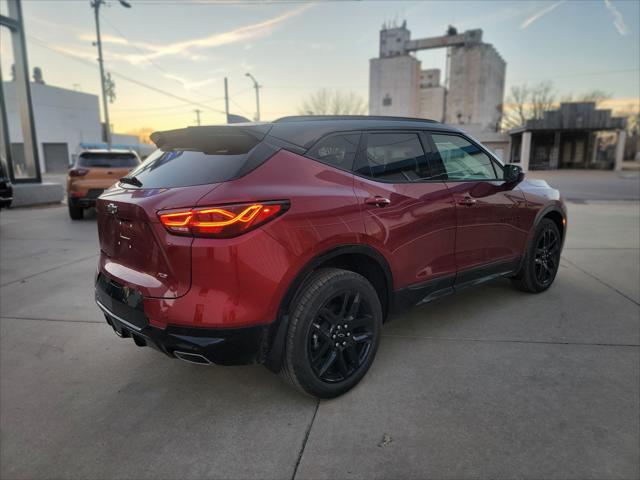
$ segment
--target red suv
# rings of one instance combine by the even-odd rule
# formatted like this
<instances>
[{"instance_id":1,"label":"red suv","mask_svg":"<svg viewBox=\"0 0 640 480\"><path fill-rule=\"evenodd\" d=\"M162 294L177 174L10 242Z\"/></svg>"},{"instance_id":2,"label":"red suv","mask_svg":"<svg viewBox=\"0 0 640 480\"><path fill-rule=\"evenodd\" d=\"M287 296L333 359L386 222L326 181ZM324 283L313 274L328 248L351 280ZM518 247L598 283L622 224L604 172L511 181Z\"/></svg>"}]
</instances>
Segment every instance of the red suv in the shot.
<instances>
[{"instance_id":1,"label":"red suv","mask_svg":"<svg viewBox=\"0 0 640 480\"><path fill-rule=\"evenodd\" d=\"M153 346L170 356L194 363L227 365L262 363L287 378L294 386L316 397L333 397L348 391L363 377L373 361L380 339L382 324L391 312L496 278L507 277L522 291L543 292L555 279L566 229L566 210L558 192L541 180L526 180L518 165L505 165L459 129L429 121L400 117L287 117L273 122L185 128L151 135L159 150L100 197L97 203L101 254L96 281L96 301L118 336L131 337L138 346Z\"/></svg>"}]
</instances>

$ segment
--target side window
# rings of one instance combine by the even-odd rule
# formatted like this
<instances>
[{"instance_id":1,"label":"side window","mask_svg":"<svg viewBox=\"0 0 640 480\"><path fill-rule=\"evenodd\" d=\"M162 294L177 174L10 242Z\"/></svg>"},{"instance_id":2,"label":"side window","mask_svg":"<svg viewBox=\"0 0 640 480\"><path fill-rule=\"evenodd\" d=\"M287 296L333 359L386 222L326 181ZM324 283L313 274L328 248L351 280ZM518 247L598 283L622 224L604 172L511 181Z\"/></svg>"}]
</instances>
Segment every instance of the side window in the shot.
<instances>
[{"instance_id":1,"label":"side window","mask_svg":"<svg viewBox=\"0 0 640 480\"><path fill-rule=\"evenodd\" d=\"M430 179L431 175L426 159L425 154L417 134L413 133L369 133L366 138L366 148L361 160L362 164L355 170L360 174L385 181L402 183Z\"/></svg>"},{"instance_id":2,"label":"side window","mask_svg":"<svg viewBox=\"0 0 640 480\"><path fill-rule=\"evenodd\" d=\"M358 147L360 136L359 132L354 134L344 134L332 135L321 140L307 152L307 156L317 160L334 166L341 169L352 170L353 161Z\"/></svg>"},{"instance_id":3,"label":"side window","mask_svg":"<svg viewBox=\"0 0 640 480\"><path fill-rule=\"evenodd\" d=\"M478 146L471 143L462 137L455 135L440 134L432 133L431 136L439 153L443 163L448 179L453 180L496 180L498 179L493 162L488 155L481 151Z\"/></svg>"}]
</instances>

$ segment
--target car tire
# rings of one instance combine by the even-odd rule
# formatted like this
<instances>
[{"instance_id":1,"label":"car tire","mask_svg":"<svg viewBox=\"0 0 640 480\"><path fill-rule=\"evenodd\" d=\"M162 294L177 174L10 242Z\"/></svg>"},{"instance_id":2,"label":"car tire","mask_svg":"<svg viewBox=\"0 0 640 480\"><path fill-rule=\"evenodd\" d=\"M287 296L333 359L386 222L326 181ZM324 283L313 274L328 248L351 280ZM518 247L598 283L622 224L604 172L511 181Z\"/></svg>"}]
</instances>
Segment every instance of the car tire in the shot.
<instances>
[{"instance_id":1,"label":"car tire","mask_svg":"<svg viewBox=\"0 0 640 480\"><path fill-rule=\"evenodd\" d=\"M562 241L560 232L555 222L549 219L543 219L536 228L535 233L525 255L521 269L511 280L513 285L520 290L532 293L539 293L548 289L555 279L559 267Z\"/></svg>"},{"instance_id":2,"label":"car tire","mask_svg":"<svg viewBox=\"0 0 640 480\"><path fill-rule=\"evenodd\" d=\"M83 210L85 210L81 207L75 206L71 206L71 204L68 208L69 212L69 215L72 220L79 220L83 219Z\"/></svg>"},{"instance_id":3,"label":"car tire","mask_svg":"<svg viewBox=\"0 0 640 480\"><path fill-rule=\"evenodd\" d=\"M368 280L355 272L333 268L326 268L314 272L296 295L292 304L285 344L281 375L296 388L309 395L321 398L333 398L350 390L363 378L373 361L379 344L383 316L380 300L376 291Z\"/></svg>"}]
</instances>

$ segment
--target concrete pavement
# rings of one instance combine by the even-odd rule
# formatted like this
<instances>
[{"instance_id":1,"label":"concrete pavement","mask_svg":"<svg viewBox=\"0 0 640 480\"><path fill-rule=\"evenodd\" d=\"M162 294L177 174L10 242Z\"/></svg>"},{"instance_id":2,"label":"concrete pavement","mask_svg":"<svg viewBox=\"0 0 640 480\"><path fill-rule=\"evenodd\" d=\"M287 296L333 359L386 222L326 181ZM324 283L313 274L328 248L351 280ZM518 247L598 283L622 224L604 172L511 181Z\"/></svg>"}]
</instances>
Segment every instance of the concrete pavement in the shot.
<instances>
[{"instance_id":1,"label":"concrete pavement","mask_svg":"<svg viewBox=\"0 0 640 480\"><path fill-rule=\"evenodd\" d=\"M599 202L581 198L570 204L569 235L556 284L544 295L529 295L514 290L503 280L413 309L385 326L378 358L361 384L342 398L320 402L297 393L262 367L203 367L179 362L115 336L93 303L92 280L97 258L95 219L71 222L64 207L2 211L0 220L0 478L590 478L640 478L640 406L640 203L627 201Z\"/></svg>"}]
</instances>

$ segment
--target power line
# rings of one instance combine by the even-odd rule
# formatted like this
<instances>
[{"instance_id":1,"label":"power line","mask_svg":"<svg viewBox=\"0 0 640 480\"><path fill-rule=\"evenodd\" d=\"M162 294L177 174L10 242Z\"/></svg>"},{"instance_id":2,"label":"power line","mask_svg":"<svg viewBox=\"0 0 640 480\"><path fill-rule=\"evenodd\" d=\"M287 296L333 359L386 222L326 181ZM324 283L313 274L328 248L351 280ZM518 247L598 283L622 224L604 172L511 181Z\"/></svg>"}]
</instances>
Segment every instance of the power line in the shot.
<instances>
[{"instance_id":1,"label":"power line","mask_svg":"<svg viewBox=\"0 0 640 480\"><path fill-rule=\"evenodd\" d=\"M196 101L174 94L153 86L119 73L114 72L113 75L129 82L163 95L176 99L191 105L196 106L218 113L224 114L225 112ZM36 37L27 34L27 37L39 44L42 47L59 54L73 59L79 62L95 68L95 65L89 61L61 51L51 47L43 41Z\"/></svg>"},{"instance_id":2,"label":"power line","mask_svg":"<svg viewBox=\"0 0 640 480\"><path fill-rule=\"evenodd\" d=\"M129 40L116 26L110 22L106 15L103 15L103 19L112 29L117 32L124 41L130 46L134 48L140 55L146 56L148 52L145 52L136 45ZM161 72L165 74L169 74L170 73L151 59L146 59L149 63Z\"/></svg>"},{"instance_id":3,"label":"power line","mask_svg":"<svg viewBox=\"0 0 640 480\"><path fill-rule=\"evenodd\" d=\"M171 110L184 108L192 105L192 101L177 104L149 107L137 107L115 108L111 110L118 111L146 111L167 110ZM237 92L230 94L230 96L238 96L243 94L254 88L250 87L247 89L241 90ZM215 97L203 100L201 102L208 102L220 100L224 99L224 96Z\"/></svg>"},{"instance_id":4,"label":"power line","mask_svg":"<svg viewBox=\"0 0 640 480\"><path fill-rule=\"evenodd\" d=\"M189 108L192 106L191 102L185 102L178 104L161 106L151 107L140 107L118 108L113 108L112 111L130 111L134 112L139 111L139 112L150 111L158 111L175 110Z\"/></svg>"},{"instance_id":5,"label":"power line","mask_svg":"<svg viewBox=\"0 0 640 480\"><path fill-rule=\"evenodd\" d=\"M208 0L180 0L179 5L198 5L202 6L213 5L217 6L234 5L294 5L320 3L338 3L349 2L353 3L374 2L386 2L389 0ZM135 5L173 5L177 3L175 0L146 0ZM424 2L432 0L405 0L411 2Z\"/></svg>"},{"instance_id":6,"label":"power line","mask_svg":"<svg viewBox=\"0 0 640 480\"><path fill-rule=\"evenodd\" d=\"M154 67L159 71L167 78L176 82L180 84L184 87L184 83L177 79L172 77L169 71L148 57L148 52L144 51L140 48L133 42L131 42L127 36L103 15L103 18L106 22L129 46L133 48L141 55ZM191 89L196 93L206 98L209 95L195 89ZM217 99L224 99L223 95Z\"/></svg>"},{"instance_id":7,"label":"power line","mask_svg":"<svg viewBox=\"0 0 640 480\"><path fill-rule=\"evenodd\" d=\"M251 113L249 112L241 106L234 100L230 97L229 99L239 110L248 115L251 115Z\"/></svg>"},{"instance_id":8,"label":"power line","mask_svg":"<svg viewBox=\"0 0 640 480\"><path fill-rule=\"evenodd\" d=\"M592 76L612 74L636 72L640 71L640 68L634 68L630 69L610 70L592 72L587 72L559 75L540 77L528 77L527 79L551 79L568 78L584 76ZM517 79L513 81L522 81L526 79L517 80Z\"/></svg>"}]
</instances>

